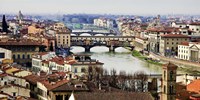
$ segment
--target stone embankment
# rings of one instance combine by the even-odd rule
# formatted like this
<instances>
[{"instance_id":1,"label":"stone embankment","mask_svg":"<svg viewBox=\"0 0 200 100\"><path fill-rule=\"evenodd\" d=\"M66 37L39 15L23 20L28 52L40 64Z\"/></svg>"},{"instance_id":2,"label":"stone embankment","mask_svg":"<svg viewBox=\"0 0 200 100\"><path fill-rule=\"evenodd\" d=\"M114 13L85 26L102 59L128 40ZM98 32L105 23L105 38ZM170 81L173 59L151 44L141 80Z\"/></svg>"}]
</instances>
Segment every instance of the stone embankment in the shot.
<instances>
[{"instance_id":1,"label":"stone embankment","mask_svg":"<svg viewBox=\"0 0 200 100\"><path fill-rule=\"evenodd\" d=\"M150 53L150 56L156 58L158 58L163 61L170 62L178 64L187 66L191 66L200 67L200 63L196 62L194 62L186 61L174 58L170 58L158 55L154 54L155 53Z\"/></svg>"}]
</instances>

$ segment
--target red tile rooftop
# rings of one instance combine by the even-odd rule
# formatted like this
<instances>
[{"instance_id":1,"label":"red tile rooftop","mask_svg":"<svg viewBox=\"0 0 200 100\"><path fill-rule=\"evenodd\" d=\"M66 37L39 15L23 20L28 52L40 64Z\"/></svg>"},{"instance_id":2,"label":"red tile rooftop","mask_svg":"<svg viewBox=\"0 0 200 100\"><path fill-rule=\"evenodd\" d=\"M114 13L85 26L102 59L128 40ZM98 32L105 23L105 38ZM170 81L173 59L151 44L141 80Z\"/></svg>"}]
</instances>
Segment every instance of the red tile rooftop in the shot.
<instances>
[{"instance_id":1,"label":"red tile rooftop","mask_svg":"<svg viewBox=\"0 0 200 100\"><path fill-rule=\"evenodd\" d=\"M53 83L53 84L47 80L41 81L41 82L48 90L52 90L53 89L66 83L70 81L68 80L64 79L59 81Z\"/></svg>"},{"instance_id":2,"label":"red tile rooftop","mask_svg":"<svg viewBox=\"0 0 200 100\"><path fill-rule=\"evenodd\" d=\"M161 37L166 38L191 38L189 36L181 34L162 34L164 35L160 35Z\"/></svg>"},{"instance_id":3,"label":"red tile rooftop","mask_svg":"<svg viewBox=\"0 0 200 100\"><path fill-rule=\"evenodd\" d=\"M189 42L181 42L181 45L189 46Z\"/></svg>"},{"instance_id":4,"label":"red tile rooftop","mask_svg":"<svg viewBox=\"0 0 200 100\"><path fill-rule=\"evenodd\" d=\"M44 55L48 54L48 52L38 52L40 53L36 54L37 55L43 56Z\"/></svg>"},{"instance_id":5,"label":"red tile rooftop","mask_svg":"<svg viewBox=\"0 0 200 100\"><path fill-rule=\"evenodd\" d=\"M0 42L0 45L24 45L22 46L27 45L31 45L29 46L33 45L31 46L36 45L38 46L42 44L37 41L24 39L20 39L18 40L9 40L5 42Z\"/></svg>"},{"instance_id":6,"label":"red tile rooftop","mask_svg":"<svg viewBox=\"0 0 200 100\"><path fill-rule=\"evenodd\" d=\"M31 74L33 75L29 75L24 77L26 80L27 81L31 83L32 84L37 84L38 80L39 81L45 80L45 77L41 77L37 75Z\"/></svg>"},{"instance_id":7,"label":"red tile rooftop","mask_svg":"<svg viewBox=\"0 0 200 100\"><path fill-rule=\"evenodd\" d=\"M187 85L187 91L198 93L200 94L200 80L198 79L191 82L191 83Z\"/></svg>"},{"instance_id":8,"label":"red tile rooftop","mask_svg":"<svg viewBox=\"0 0 200 100\"><path fill-rule=\"evenodd\" d=\"M192 22L194 23L190 23L190 25L198 25L199 27L200 23L200 22Z\"/></svg>"}]
</instances>

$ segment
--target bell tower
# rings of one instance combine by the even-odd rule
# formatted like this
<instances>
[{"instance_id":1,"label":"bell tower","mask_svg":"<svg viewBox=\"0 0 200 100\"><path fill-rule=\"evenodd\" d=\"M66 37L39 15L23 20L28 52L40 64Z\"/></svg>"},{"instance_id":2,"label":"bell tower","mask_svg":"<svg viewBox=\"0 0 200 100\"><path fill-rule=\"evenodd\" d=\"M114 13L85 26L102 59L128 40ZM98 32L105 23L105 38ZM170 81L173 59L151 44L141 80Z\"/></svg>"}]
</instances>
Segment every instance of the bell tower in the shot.
<instances>
[{"instance_id":1,"label":"bell tower","mask_svg":"<svg viewBox=\"0 0 200 100\"><path fill-rule=\"evenodd\" d=\"M177 68L178 66L170 62L168 63L164 65L163 64L162 79L162 85L161 83L162 87L162 91L161 100L175 100L176 98L175 99L176 93L176 76Z\"/></svg>"}]
</instances>

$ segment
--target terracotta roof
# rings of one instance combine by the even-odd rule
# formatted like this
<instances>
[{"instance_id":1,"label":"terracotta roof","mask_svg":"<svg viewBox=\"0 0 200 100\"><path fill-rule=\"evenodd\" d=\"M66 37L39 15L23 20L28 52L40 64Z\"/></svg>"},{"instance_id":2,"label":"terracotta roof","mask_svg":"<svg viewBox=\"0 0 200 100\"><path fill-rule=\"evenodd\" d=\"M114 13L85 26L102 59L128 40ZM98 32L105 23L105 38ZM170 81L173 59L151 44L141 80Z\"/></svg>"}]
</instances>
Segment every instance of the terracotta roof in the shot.
<instances>
[{"instance_id":1,"label":"terracotta roof","mask_svg":"<svg viewBox=\"0 0 200 100\"><path fill-rule=\"evenodd\" d=\"M48 52L39 52L40 53L36 54L42 56L48 54Z\"/></svg>"},{"instance_id":2,"label":"terracotta roof","mask_svg":"<svg viewBox=\"0 0 200 100\"><path fill-rule=\"evenodd\" d=\"M20 39L22 40L9 40L5 42L0 42L0 46L3 45L40 45L42 44L36 41L32 40Z\"/></svg>"},{"instance_id":3,"label":"terracotta roof","mask_svg":"<svg viewBox=\"0 0 200 100\"><path fill-rule=\"evenodd\" d=\"M49 61L45 60L43 60L42 63L49 64Z\"/></svg>"},{"instance_id":4,"label":"terracotta roof","mask_svg":"<svg viewBox=\"0 0 200 100\"><path fill-rule=\"evenodd\" d=\"M186 90L186 85L180 83L176 83L176 100L189 100L189 96L193 94L193 93L190 92Z\"/></svg>"},{"instance_id":5,"label":"terracotta roof","mask_svg":"<svg viewBox=\"0 0 200 100\"><path fill-rule=\"evenodd\" d=\"M45 77L41 77L37 75L31 74L33 75L29 75L24 77L26 80L27 81L31 83L36 85L38 81L46 80L45 79Z\"/></svg>"},{"instance_id":6,"label":"terracotta roof","mask_svg":"<svg viewBox=\"0 0 200 100\"><path fill-rule=\"evenodd\" d=\"M199 93L200 95L200 79L196 80L195 80L191 82L191 83L187 85L187 90L191 92Z\"/></svg>"},{"instance_id":7,"label":"terracotta roof","mask_svg":"<svg viewBox=\"0 0 200 100\"><path fill-rule=\"evenodd\" d=\"M14 74L22 71L24 71L20 69L12 72Z\"/></svg>"},{"instance_id":8,"label":"terracotta roof","mask_svg":"<svg viewBox=\"0 0 200 100\"><path fill-rule=\"evenodd\" d=\"M51 90L55 88L64 84L68 82L68 80L65 79L55 82L55 84L51 84L48 80L41 81L41 85L42 84L49 90Z\"/></svg>"},{"instance_id":9,"label":"terracotta roof","mask_svg":"<svg viewBox=\"0 0 200 100\"><path fill-rule=\"evenodd\" d=\"M190 23L190 25L200 25L200 22L192 22L194 23Z\"/></svg>"},{"instance_id":10,"label":"terracotta roof","mask_svg":"<svg viewBox=\"0 0 200 100\"><path fill-rule=\"evenodd\" d=\"M64 84L59 86L53 89L52 90L52 91L57 92L71 92L75 91L74 92L78 91L81 92L79 91L85 92L83 91L87 92L89 91L89 90L85 84L80 84L83 86L81 87L77 87L73 86L76 84L70 84L72 83L68 84L70 83L66 83Z\"/></svg>"},{"instance_id":11,"label":"terracotta roof","mask_svg":"<svg viewBox=\"0 0 200 100\"><path fill-rule=\"evenodd\" d=\"M177 69L178 66L170 62L168 62L168 63L163 65L163 68L168 68L166 69L170 68L174 68Z\"/></svg>"},{"instance_id":12,"label":"terracotta roof","mask_svg":"<svg viewBox=\"0 0 200 100\"><path fill-rule=\"evenodd\" d=\"M160 35L161 37L166 38L191 38L189 36L181 34L162 34L164 35Z\"/></svg>"},{"instance_id":13,"label":"terracotta roof","mask_svg":"<svg viewBox=\"0 0 200 100\"><path fill-rule=\"evenodd\" d=\"M6 73L2 73L1 75L0 73L0 77L4 77L8 75Z\"/></svg>"},{"instance_id":14,"label":"terracotta roof","mask_svg":"<svg viewBox=\"0 0 200 100\"><path fill-rule=\"evenodd\" d=\"M98 93L84 92L84 93L82 92L80 93L74 93L74 96L76 100L153 100L153 98L150 93L149 93L145 92L147 93L131 92L112 92Z\"/></svg>"},{"instance_id":15,"label":"terracotta roof","mask_svg":"<svg viewBox=\"0 0 200 100\"><path fill-rule=\"evenodd\" d=\"M181 42L180 46L181 45L189 46L189 42Z\"/></svg>"}]
</instances>

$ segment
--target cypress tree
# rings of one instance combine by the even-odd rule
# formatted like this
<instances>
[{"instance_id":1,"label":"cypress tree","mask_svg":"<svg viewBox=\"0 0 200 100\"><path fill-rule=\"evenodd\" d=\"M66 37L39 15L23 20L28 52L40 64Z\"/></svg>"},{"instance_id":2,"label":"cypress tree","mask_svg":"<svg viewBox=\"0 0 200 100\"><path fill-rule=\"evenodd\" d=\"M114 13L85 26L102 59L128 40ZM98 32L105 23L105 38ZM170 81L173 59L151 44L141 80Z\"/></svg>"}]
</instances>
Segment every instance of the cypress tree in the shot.
<instances>
[{"instance_id":1,"label":"cypress tree","mask_svg":"<svg viewBox=\"0 0 200 100\"><path fill-rule=\"evenodd\" d=\"M2 24L3 32L6 32L7 34L8 30L8 26L6 22L5 15L3 15Z\"/></svg>"}]
</instances>

